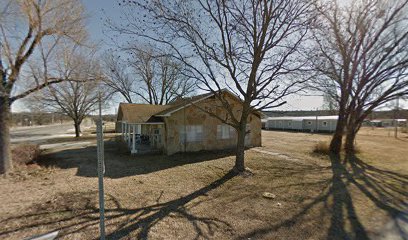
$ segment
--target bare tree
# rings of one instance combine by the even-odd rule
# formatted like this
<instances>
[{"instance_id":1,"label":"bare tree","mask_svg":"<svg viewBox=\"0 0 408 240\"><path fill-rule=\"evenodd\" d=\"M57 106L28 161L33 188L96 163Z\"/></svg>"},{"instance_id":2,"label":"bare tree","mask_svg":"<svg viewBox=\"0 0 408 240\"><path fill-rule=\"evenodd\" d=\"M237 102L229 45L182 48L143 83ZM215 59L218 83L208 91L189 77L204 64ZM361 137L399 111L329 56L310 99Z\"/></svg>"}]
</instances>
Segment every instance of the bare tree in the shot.
<instances>
[{"instance_id":1,"label":"bare tree","mask_svg":"<svg viewBox=\"0 0 408 240\"><path fill-rule=\"evenodd\" d=\"M10 150L9 130L10 120L10 107L13 102L50 85L66 80L54 77L47 67L50 62L45 62L41 69L46 78L36 79L22 75L30 71L29 64L34 62L39 55L44 59L51 59L52 52L57 49L60 42L64 40L80 43L85 39L86 34L83 24L83 6L79 0L11 0L9 1L1 1L0 6L0 74L1 78L0 91L0 173L4 173L12 169ZM43 45L42 52L38 51L41 45ZM19 88L15 88L18 84Z\"/></svg>"},{"instance_id":2,"label":"bare tree","mask_svg":"<svg viewBox=\"0 0 408 240\"><path fill-rule=\"evenodd\" d=\"M128 103L132 103L134 100L135 94L137 87L134 81L134 79L130 77L127 61L123 60L120 56L110 53L112 54L105 54L103 61L103 66L106 77L104 80L105 85L114 93L119 93Z\"/></svg>"},{"instance_id":3,"label":"bare tree","mask_svg":"<svg viewBox=\"0 0 408 240\"><path fill-rule=\"evenodd\" d=\"M102 101L105 102L111 94L103 88L102 81L104 77L101 72L98 62L96 62L92 53L87 55L86 50L79 48L73 55L73 51L68 52L69 55L61 56L60 58L65 60L60 64L59 71L60 75L58 76L62 79L72 79L56 85L50 86L37 93L34 97L43 107L51 111L61 113L67 116L73 120L75 129L75 136L79 138L81 130L80 126L83 120L91 113L96 110L98 101Z\"/></svg>"},{"instance_id":4,"label":"bare tree","mask_svg":"<svg viewBox=\"0 0 408 240\"><path fill-rule=\"evenodd\" d=\"M152 104L161 105L169 103L178 97L185 97L195 91L196 86L192 80L185 76L184 71L186 71L183 63L164 53L160 53L150 48L145 49L137 48L128 49L132 57L129 63L133 71L136 78L136 83L139 87L135 94L145 102Z\"/></svg>"},{"instance_id":5,"label":"bare tree","mask_svg":"<svg viewBox=\"0 0 408 240\"><path fill-rule=\"evenodd\" d=\"M126 4L122 4L126 21L123 25L111 26L115 30L124 35L128 34L142 41L148 41L166 48L170 48L174 57L186 65L188 77L195 80L203 90L213 93L227 113L227 118L208 112L214 117L236 129L238 136L236 152L235 171L245 171L244 156L244 140L247 133L246 126L249 116L257 111L279 106L285 103L283 98L288 95L300 91L299 87L304 81L301 76L294 74L304 67L304 62L299 50L307 33L312 14L311 2L304 0L298 0L288 1L284 0L264 1L260 0L250 1L233 0L229 1L217 0L176 1L163 0L144 3L131 2ZM234 112L228 98L220 89L227 88L242 100L239 113Z\"/></svg>"},{"instance_id":6,"label":"bare tree","mask_svg":"<svg viewBox=\"0 0 408 240\"><path fill-rule=\"evenodd\" d=\"M328 93L324 92L326 93L323 93L323 110L328 110L331 112L329 113L335 114L337 113L338 105L338 103L335 98Z\"/></svg>"},{"instance_id":7,"label":"bare tree","mask_svg":"<svg viewBox=\"0 0 408 240\"><path fill-rule=\"evenodd\" d=\"M115 92L120 93L125 100L130 103L138 101L159 105L167 104L172 101L177 97L184 97L194 92L196 88L194 82L184 75L184 64L165 53L156 51L151 48L147 47L143 49L138 47L127 47L123 49L128 53L129 57L126 61L117 56L111 54L106 56L104 61L105 65L106 73L108 77L105 82L107 86Z\"/></svg>"},{"instance_id":8,"label":"bare tree","mask_svg":"<svg viewBox=\"0 0 408 240\"><path fill-rule=\"evenodd\" d=\"M312 53L314 68L318 73L315 83L314 88L324 92L337 102L339 109L338 124L330 145L331 152L337 154L341 151L343 134L346 131L346 139L345 148L347 153L353 153L356 135L366 117L376 108L401 96L408 95L407 69L408 65L408 21L406 17L408 13L408 0L391 1L377 0L358 0L344 5L339 1L322 1L317 7L319 17L313 29L314 39L314 47Z\"/></svg>"}]
</instances>

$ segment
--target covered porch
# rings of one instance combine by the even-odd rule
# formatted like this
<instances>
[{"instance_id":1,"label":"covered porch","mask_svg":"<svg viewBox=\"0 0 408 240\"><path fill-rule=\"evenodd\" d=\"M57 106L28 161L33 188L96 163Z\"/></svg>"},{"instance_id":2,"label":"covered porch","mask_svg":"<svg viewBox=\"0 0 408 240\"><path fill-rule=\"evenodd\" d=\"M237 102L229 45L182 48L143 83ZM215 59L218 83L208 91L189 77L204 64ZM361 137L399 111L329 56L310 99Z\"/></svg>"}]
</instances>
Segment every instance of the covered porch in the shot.
<instances>
[{"instance_id":1,"label":"covered porch","mask_svg":"<svg viewBox=\"0 0 408 240\"><path fill-rule=\"evenodd\" d=\"M121 123L121 134L122 138L127 145L132 155L133 154L139 154L152 153L156 152L159 153L163 151L164 145L164 123L160 122L150 123L131 123L123 121Z\"/></svg>"}]
</instances>

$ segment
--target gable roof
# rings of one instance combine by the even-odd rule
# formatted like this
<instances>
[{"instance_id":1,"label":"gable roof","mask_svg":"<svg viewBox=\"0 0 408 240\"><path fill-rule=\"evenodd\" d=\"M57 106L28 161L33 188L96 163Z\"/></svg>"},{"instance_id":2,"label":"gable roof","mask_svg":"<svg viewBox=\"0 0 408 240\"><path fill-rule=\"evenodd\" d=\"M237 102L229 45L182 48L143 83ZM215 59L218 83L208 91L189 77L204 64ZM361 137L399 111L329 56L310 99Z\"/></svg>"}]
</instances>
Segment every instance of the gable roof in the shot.
<instances>
[{"instance_id":1,"label":"gable roof","mask_svg":"<svg viewBox=\"0 0 408 240\"><path fill-rule=\"evenodd\" d=\"M169 116L173 113L178 111L186 107L206 99L214 95L213 93L204 93L206 94L202 94L191 97L183 98L178 99L171 103L170 107L156 114L156 116L165 117L165 116Z\"/></svg>"},{"instance_id":2,"label":"gable roof","mask_svg":"<svg viewBox=\"0 0 408 240\"><path fill-rule=\"evenodd\" d=\"M172 106L170 105L160 105L142 104L124 103L120 103L118 113L117 121L122 121L130 123L150 123L162 122L164 121L159 117L154 116L160 112Z\"/></svg>"},{"instance_id":3,"label":"gable roof","mask_svg":"<svg viewBox=\"0 0 408 240\"><path fill-rule=\"evenodd\" d=\"M194 104L211 97L215 95L215 93L211 92L186 98L182 98L177 100L172 103L171 102L171 107L160 112L155 115L156 116L163 117L167 117L171 115L173 113L183 109L184 108ZM227 94L238 101L243 101L233 93L227 89L221 89L219 91ZM259 111L256 111L252 113L256 115L262 118L263 114Z\"/></svg>"},{"instance_id":4,"label":"gable roof","mask_svg":"<svg viewBox=\"0 0 408 240\"><path fill-rule=\"evenodd\" d=\"M122 121L130 123L148 123L163 122L162 117L166 117L171 116L171 114L199 102L211 97L214 96L214 92L207 93L198 95L191 97L181 98L174 101L167 105L136 104L130 103L120 103L118 112L117 121ZM231 96L238 101L242 101L234 94L226 89L219 90ZM256 110L253 114L257 115L261 118L262 113Z\"/></svg>"}]
</instances>

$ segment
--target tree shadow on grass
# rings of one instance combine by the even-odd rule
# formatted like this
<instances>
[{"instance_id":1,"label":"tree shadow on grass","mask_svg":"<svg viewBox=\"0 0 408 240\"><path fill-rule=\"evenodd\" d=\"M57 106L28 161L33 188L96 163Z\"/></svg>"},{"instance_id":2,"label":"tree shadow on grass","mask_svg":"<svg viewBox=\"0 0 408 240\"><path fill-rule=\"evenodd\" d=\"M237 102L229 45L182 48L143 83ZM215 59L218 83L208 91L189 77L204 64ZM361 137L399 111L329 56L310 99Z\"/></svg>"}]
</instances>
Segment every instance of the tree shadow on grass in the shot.
<instances>
[{"instance_id":1,"label":"tree shadow on grass","mask_svg":"<svg viewBox=\"0 0 408 240\"><path fill-rule=\"evenodd\" d=\"M168 156L162 154L148 155L130 155L129 150L120 143L113 140L105 141L105 177L110 178L120 178L124 177L150 173L187 164L209 161L225 157L231 156L235 153L231 150L219 151L211 151L187 153L180 153ZM90 146L73 148L47 154L43 154L37 162L40 166L53 168L54 167L64 169L77 168L76 176L93 177L97 177L97 165L96 146Z\"/></svg>"},{"instance_id":2,"label":"tree shadow on grass","mask_svg":"<svg viewBox=\"0 0 408 240\"><path fill-rule=\"evenodd\" d=\"M107 239L118 239L131 236L138 239L148 239L151 229L167 217L186 219L190 225L186 226L191 228L195 239L203 238L208 240L219 228L223 228L232 231L232 227L226 222L219 219L196 215L190 210L205 201L205 199L191 203L194 200L200 197L205 196L211 191L219 187L237 175L231 170L220 178L206 186L198 190L180 198L159 204L160 195L156 204L139 208L130 209L122 207L118 200L109 194L106 197L107 206L105 212L107 228L114 228L113 232L108 230ZM45 227L51 231L60 230L59 237L68 236L76 233L93 231L93 234L86 236L99 239L97 236L99 223L99 211L97 201L97 192L75 192L56 196L53 200L45 203L32 205L32 213L11 217L0 221L0 226L4 225L0 229L0 238L6 238L17 232L24 231L30 232L37 227ZM5 228L4 223L8 223Z\"/></svg>"},{"instance_id":3,"label":"tree shadow on grass","mask_svg":"<svg viewBox=\"0 0 408 240\"><path fill-rule=\"evenodd\" d=\"M237 239L252 239L265 238L269 234L282 228L292 227L299 221L303 221L304 217L314 208L317 208L319 204L323 204L331 214L330 219L330 226L327 233L327 239L369 239L369 234L359 218L353 198L357 194L361 194L370 200L376 206L378 211L383 211L391 220L397 235L403 239L407 239L408 233L401 225L408 224L408 207L407 205L408 195L406 187L408 186L408 175L380 169L365 163L355 155L350 155L341 159L335 156L330 156L332 176L329 182L322 185L322 189L321 193L299 211L286 219L278 223L257 229L238 237ZM358 193L351 191L351 187L357 189Z\"/></svg>"}]
</instances>

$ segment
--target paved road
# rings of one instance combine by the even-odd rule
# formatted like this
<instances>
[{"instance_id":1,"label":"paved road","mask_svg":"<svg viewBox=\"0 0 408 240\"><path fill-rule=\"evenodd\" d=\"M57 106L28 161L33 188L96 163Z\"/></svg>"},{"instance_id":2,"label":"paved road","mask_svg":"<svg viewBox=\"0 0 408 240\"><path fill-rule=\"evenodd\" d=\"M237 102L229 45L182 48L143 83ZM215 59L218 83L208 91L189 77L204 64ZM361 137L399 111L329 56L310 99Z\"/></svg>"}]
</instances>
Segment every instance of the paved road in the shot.
<instances>
[{"instance_id":1,"label":"paved road","mask_svg":"<svg viewBox=\"0 0 408 240\"><path fill-rule=\"evenodd\" d=\"M70 122L69 124L62 124L43 126L24 127L18 128L11 128L11 142L14 143L24 142L37 143L41 143L48 139L59 137L70 136L74 136L73 131L73 126Z\"/></svg>"}]
</instances>

